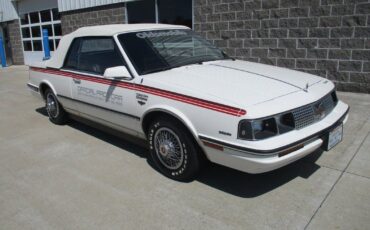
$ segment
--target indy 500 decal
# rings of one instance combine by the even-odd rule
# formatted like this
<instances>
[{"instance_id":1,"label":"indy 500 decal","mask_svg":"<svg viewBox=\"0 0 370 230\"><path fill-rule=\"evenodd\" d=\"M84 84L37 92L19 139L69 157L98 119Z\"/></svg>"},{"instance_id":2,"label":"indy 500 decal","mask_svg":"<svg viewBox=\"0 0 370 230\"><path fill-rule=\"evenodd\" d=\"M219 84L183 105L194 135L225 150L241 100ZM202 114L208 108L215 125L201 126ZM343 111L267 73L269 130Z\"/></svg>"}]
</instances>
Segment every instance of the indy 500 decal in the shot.
<instances>
[{"instance_id":1,"label":"indy 500 decal","mask_svg":"<svg viewBox=\"0 0 370 230\"><path fill-rule=\"evenodd\" d=\"M96 90L89 88L78 86L77 91L78 91L78 95L85 96L89 97L95 100L103 101L109 103L117 105L123 105L123 100L122 96L108 92L100 91L101 90Z\"/></svg>"}]
</instances>

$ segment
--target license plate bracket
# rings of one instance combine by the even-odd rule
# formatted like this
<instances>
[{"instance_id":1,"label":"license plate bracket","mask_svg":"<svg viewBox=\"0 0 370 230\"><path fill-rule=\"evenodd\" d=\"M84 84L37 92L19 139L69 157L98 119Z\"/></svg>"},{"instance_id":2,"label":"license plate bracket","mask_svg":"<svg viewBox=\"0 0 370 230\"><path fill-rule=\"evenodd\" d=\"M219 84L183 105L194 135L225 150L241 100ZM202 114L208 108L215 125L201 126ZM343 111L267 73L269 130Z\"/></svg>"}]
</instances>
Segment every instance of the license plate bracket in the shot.
<instances>
[{"instance_id":1,"label":"license plate bracket","mask_svg":"<svg viewBox=\"0 0 370 230\"><path fill-rule=\"evenodd\" d=\"M343 123L340 123L339 125L329 131L325 136L323 145L323 149L326 151L328 151L334 147L342 141L343 137Z\"/></svg>"}]
</instances>

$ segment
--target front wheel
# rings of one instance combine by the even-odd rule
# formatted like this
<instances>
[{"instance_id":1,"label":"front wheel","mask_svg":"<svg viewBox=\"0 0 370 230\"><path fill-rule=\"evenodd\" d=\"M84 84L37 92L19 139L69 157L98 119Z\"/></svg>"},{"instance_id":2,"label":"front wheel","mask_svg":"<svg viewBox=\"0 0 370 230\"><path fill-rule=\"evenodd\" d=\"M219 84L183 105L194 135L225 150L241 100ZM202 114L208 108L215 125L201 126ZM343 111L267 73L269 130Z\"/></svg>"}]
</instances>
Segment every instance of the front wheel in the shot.
<instances>
[{"instance_id":1,"label":"front wheel","mask_svg":"<svg viewBox=\"0 0 370 230\"><path fill-rule=\"evenodd\" d=\"M51 89L47 89L45 93L45 106L47 113L49 117L49 120L55 124L61 125L66 123L68 119L68 115L65 111L62 106L57 99L56 95L55 95Z\"/></svg>"},{"instance_id":2,"label":"front wheel","mask_svg":"<svg viewBox=\"0 0 370 230\"><path fill-rule=\"evenodd\" d=\"M172 179L180 181L190 181L196 176L200 169L202 158L198 147L191 135L181 123L173 119L165 117L162 117L151 124L149 129L148 136L152 160L159 171L166 176Z\"/></svg>"}]
</instances>

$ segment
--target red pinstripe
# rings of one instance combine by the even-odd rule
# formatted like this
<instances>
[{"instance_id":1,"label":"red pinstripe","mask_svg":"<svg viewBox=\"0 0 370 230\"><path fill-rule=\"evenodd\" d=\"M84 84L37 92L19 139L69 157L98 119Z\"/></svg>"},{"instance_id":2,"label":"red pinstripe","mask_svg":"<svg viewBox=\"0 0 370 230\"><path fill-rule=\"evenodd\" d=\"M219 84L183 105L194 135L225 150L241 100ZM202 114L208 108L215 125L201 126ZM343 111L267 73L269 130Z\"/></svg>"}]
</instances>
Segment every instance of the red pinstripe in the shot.
<instances>
[{"instance_id":1,"label":"red pinstripe","mask_svg":"<svg viewBox=\"0 0 370 230\"><path fill-rule=\"evenodd\" d=\"M212 110L239 117L245 115L246 111L242 109L229 106L209 101L168 91L146 86L123 82L113 81L115 80L99 79L100 78L84 75L63 71L51 69L46 69L31 67L31 70L34 71L68 77L94 82L107 85L114 85L119 87L138 91L162 97L182 102L204 108Z\"/></svg>"}]
</instances>

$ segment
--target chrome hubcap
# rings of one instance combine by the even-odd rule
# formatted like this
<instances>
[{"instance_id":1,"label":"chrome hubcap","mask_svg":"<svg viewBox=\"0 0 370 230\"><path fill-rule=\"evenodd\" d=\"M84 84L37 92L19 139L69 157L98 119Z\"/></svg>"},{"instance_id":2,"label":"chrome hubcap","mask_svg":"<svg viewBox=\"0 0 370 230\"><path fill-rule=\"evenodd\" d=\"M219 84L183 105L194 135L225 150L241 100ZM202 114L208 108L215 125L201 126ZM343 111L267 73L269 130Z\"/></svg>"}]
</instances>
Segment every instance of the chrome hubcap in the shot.
<instances>
[{"instance_id":1,"label":"chrome hubcap","mask_svg":"<svg viewBox=\"0 0 370 230\"><path fill-rule=\"evenodd\" d=\"M182 164L184 160L184 154L182 146L178 136L171 130L167 128L161 128L157 130L154 136L154 140L155 150L158 158L163 165L167 168L173 170L178 169Z\"/></svg>"},{"instance_id":2,"label":"chrome hubcap","mask_svg":"<svg viewBox=\"0 0 370 230\"><path fill-rule=\"evenodd\" d=\"M54 95L50 93L47 95L46 102L46 109L49 116L50 117L54 118L58 116L59 110L59 108L57 104L57 101Z\"/></svg>"}]
</instances>

